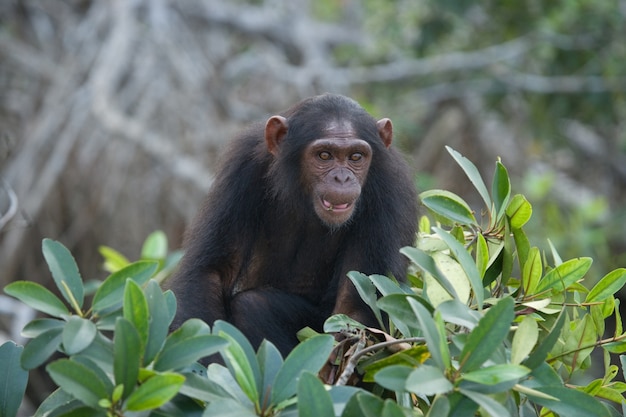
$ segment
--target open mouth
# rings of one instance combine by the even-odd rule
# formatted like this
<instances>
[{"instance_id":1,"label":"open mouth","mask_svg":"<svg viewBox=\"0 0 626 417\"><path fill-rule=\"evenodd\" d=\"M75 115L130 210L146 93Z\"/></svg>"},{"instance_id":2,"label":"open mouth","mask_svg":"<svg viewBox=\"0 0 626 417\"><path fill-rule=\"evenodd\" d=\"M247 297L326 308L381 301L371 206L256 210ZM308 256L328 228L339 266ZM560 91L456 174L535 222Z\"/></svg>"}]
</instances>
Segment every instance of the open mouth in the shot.
<instances>
[{"instance_id":1,"label":"open mouth","mask_svg":"<svg viewBox=\"0 0 626 417\"><path fill-rule=\"evenodd\" d=\"M349 210L352 204L353 203L348 203L334 204L324 199L322 199L322 203L324 207L327 211L334 212L341 212Z\"/></svg>"}]
</instances>

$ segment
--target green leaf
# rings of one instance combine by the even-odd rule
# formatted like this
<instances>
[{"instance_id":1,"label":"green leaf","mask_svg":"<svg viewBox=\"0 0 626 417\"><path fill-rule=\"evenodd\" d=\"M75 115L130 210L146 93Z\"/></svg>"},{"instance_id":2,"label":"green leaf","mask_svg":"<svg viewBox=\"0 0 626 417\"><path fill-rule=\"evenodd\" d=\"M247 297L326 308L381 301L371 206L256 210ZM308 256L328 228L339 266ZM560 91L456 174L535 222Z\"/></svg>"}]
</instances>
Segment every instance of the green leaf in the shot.
<instances>
[{"instance_id":1,"label":"green leaf","mask_svg":"<svg viewBox=\"0 0 626 417\"><path fill-rule=\"evenodd\" d=\"M516 365L521 363L532 350L537 342L538 338L538 325L534 318L530 316L525 316L519 324L517 331L516 331L512 341L511 352L511 363Z\"/></svg>"},{"instance_id":2,"label":"green leaf","mask_svg":"<svg viewBox=\"0 0 626 417\"><path fill-rule=\"evenodd\" d=\"M346 274L357 290L362 300L371 308L382 329L384 327L381 314L376 304L378 297L376 292L376 288L370 279L364 274L355 271L351 271Z\"/></svg>"},{"instance_id":3,"label":"green leaf","mask_svg":"<svg viewBox=\"0 0 626 417\"><path fill-rule=\"evenodd\" d=\"M131 279L127 279L123 300L123 316L132 323L139 335L141 346L141 350L143 351L147 343L149 327L149 310L147 301L141 288L136 282Z\"/></svg>"},{"instance_id":4,"label":"green leaf","mask_svg":"<svg viewBox=\"0 0 626 417\"><path fill-rule=\"evenodd\" d=\"M455 299L459 299L454 287L443 273L438 268L433 258L426 253L419 249L411 247L405 247L399 250L400 252L409 258L414 263L425 272L433 276L442 287Z\"/></svg>"},{"instance_id":5,"label":"green leaf","mask_svg":"<svg viewBox=\"0 0 626 417\"><path fill-rule=\"evenodd\" d=\"M25 346L21 356L21 366L25 369L33 369L41 365L52 356L51 355L56 352L60 345L62 340L62 334L63 328L57 327L44 332L32 340Z\"/></svg>"},{"instance_id":6,"label":"green leaf","mask_svg":"<svg viewBox=\"0 0 626 417\"><path fill-rule=\"evenodd\" d=\"M527 261L529 255L530 249L530 243L523 229L512 229L512 232L515 244L520 270L522 270ZM508 238L507 241L511 241Z\"/></svg>"},{"instance_id":7,"label":"green leaf","mask_svg":"<svg viewBox=\"0 0 626 417\"><path fill-rule=\"evenodd\" d=\"M441 370L444 371L448 370L451 366L450 361L450 357L446 340L445 335L441 335L435 321L429 312L422 304L411 298L407 299L417 318L427 344L430 353L434 361Z\"/></svg>"},{"instance_id":8,"label":"green leaf","mask_svg":"<svg viewBox=\"0 0 626 417\"><path fill-rule=\"evenodd\" d=\"M317 376L309 372L303 372L297 384L298 402L298 413L300 417L310 417L331 416L335 415L332 399L322 383Z\"/></svg>"},{"instance_id":9,"label":"green leaf","mask_svg":"<svg viewBox=\"0 0 626 417\"><path fill-rule=\"evenodd\" d=\"M425 303L425 301L414 295L393 294L382 298L378 302L378 306L387 313L395 326L405 337L416 337L421 336L421 330L415 319L415 314L408 301L409 298L413 298L420 302ZM432 307L428 307L432 310Z\"/></svg>"},{"instance_id":10,"label":"green leaf","mask_svg":"<svg viewBox=\"0 0 626 417\"><path fill-rule=\"evenodd\" d=\"M436 367L426 365L422 365L415 369L408 377L406 381L406 390L413 393L429 396L432 395L443 394L452 391L454 387L450 381L445 376L442 370Z\"/></svg>"},{"instance_id":11,"label":"green leaf","mask_svg":"<svg viewBox=\"0 0 626 417\"><path fill-rule=\"evenodd\" d=\"M47 318L41 319L35 319L28 323L22 330L21 335L27 338L34 338L38 336L44 332L54 328L61 329L65 326L66 322L62 320Z\"/></svg>"},{"instance_id":12,"label":"green leaf","mask_svg":"<svg viewBox=\"0 0 626 417\"><path fill-rule=\"evenodd\" d=\"M38 283L27 281L15 281L4 288L5 293L16 298L32 308L52 316L60 318L69 314L69 311L62 301L50 291Z\"/></svg>"},{"instance_id":13,"label":"green leaf","mask_svg":"<svg viewBox=\"0 0 626 417\"><path fill-rule=\"evenodd\" d=\"M149 329L149 335L145 351L143 363L148 365L156 356L163 346L169 331L169 327L173 318L169 313L165 297L160 287L155 281L150 280L145 290L145 294L148 305L150 318Z\"/></svg>"},{"instance_id":14,"label":"green leaf","mask_svg":"<svg viewBox=\"0 0 626 417\"><path fill-rule=\"evenodd\" d=\"M52 379L59 387L90 407L99 408L98 402L102 399L108 398L111 393L107 392L106 385L98 376L98 374L88 367L80 363L67 359L61 359L47 365L46 369Z\"/></svg>"},{"instance_id":15,"label":"green leaf","mask_svg":"<svg viewBox=\"0 0 626 417\"><path fill-rule=\"evenodd\" d=\"M413 367L402 365L389 365L378 371L374 376L374 381L381 386L392 391L405 391L407 390L406 386L408 377L414 371Z\"/></svg>"},{"instance_id":16,"label":"green leaf","mask_svg":"<svg viewBox=\"0 0 626 417\"><path fill-rule=\"evenodd\" d=\"M531 369L535 369L545 360L549 352L550 352L560 336L567 314L565 308L560 314L547 337L543 339L535 350L527 359L523 361L523 365Z\"/></svg>"},{"instance_id":17,"label":"green leaf","mask_svg":"<svg viewBox=\"0 0 626 417\"><path fill-rule=\"evenodd\" d=\"M460 264L456 260L442 252L436 252L431 255L438 269L446 278L454 288L458 297L458 301L462 303L466 303L470 300L471 288L467 275ZM423 279L425 293L432 305L436 307L443 302L453 299L451 295L447 292L431 274L425 273Z\"/></svg>"},{"instance_id":18,"label":"green leaf","mask_svg":"<svg viewBox=\"0 0 626 417\"><path fill-rule=\"evenodd\" d=\"M459 325L471 330L477 325L482 316L479 312L456 300L452 300L441 303L437 308L437 311L441 313L443 319L447 322Z\"/></svg>"},{"instance_id":19,"label":"green leaf","mask_svg":"<svg viewBox=\"0 0 626 417\"><path fill-rule=\"evenodd\" d=\"M619 268L607 274L592 288L585 299L585 303L590 303L603 301L614 294L626 285L626 268Z\"/></svg>"},{"instance_id":20,"label":"green leaf","mask_svg":"<svg viewBox=\"0 0 626 417\"><path fill-rule=\"evenodd\" d=\"M258 408L260 404L260 400L256 376L253 366L246 355L244 350L234 337L222 330L219 335L228 341L229 345L221 351L231 371L242 390L250 401ZM255 356L252 358L258 370L258 363Z\"/></svg>"},{"instance_id":21,"label":"green leaf","mask_svg":"<svg viewBox=\"0 0 626 417\"><path fill-rule=\"evenodd\" d=\"M480 367L499 348L509 332L511 324L514 318L514 300L508 296L499 300L498 303L491 307L470 334L460 356L460 369L464 372L470 372Z\"/></svg>"},{"instance_id":22,"label":"green leaf","mask_svg":"<svg viewBox=\"0 0 626 417\"><path fill-rule=\"evenodd\" d=\"M141 252L141 259L164 259L167 257L168 247L168 242L166 234L162 231L158 230L151 233L146 239L143 245Z\"/></svg>"},{"instance_id":23,"label":"green leaf","mask_svg":"<svg viewBox=\"0 0 626 417\"><path fill-rule=\"evenodd\" d=\"M271 399L271 392L273 388L274 382L283 364L283 359L279 351L272 343L265 339L264 339L259 348L257 353L257 357L263 379L262 384L262 404L268 404Z\"/></svg>"},{"instance_id":24,"label":"green leaf","mask_svg":"<svg viewBox=\"0 0 626 417\"><path fill-rule=\"evenodd\" d=\"M123 385L122 399L126 399L134 389L138 378L141 358L140 341L139 335L132 323L123 317L119 317L116 322L114 337L114 360L113 364L115 381L116 385Z\"/></svg>"},{"instance_id":25,"label":"green leaf","mask_svg":"<svg viewBox=\"0 0 626 417\"><path fill-rule=\"evenodd\" d=\"M476 240L476 268L481 279L485 276L489 262L489 252L487 243L485 239L481 233L478 233Z\"/></svg>"},{"instance_id":26,"label":"green leaf","mask_svg":"<svg viewBox=\"0 0 626 417\"><path fill-rule=\"evenodd\" d=\"M67 355L73 355L82 351L88 347L92 343L96 336L97 330L94 323L86 319L76 316L71 316L64 328L62 334L62 341L64 350Z\"/></svg>"},{"instance_id":27,"label":"green leaf","mask_svg":"<svg viewBox=\"0 0 626 417\"><path fill-rule=\"evenodd\" d=\"M526 394L533 402L547 408L561 416L574 417L610 417L611 415L601 402L586 393L574 389L558 386L551 386L549 387L539 387L535 389L556 399L551 399L540 396L534 396L529 393Z\"/></svg>"},{"instance_id":28,"label":"green leaf","mask_svg":"<svg viewBox=\"0 0 626 417\"><path fill-rule=\"evenodd\" d=\"M126 280L130 279L140 285L144 285L157 270L158 263L154 261L139 261L125 267L110 275L102 284L95 293L92 305L92 308L95 312L100 313L120 307L122 303Z\"/></svg>"},{"instance_id":29,"label":"green leaf","mask_svg":"<svg viewBox=\"0 0 626 417\"><path fill-rule=\"evenodd\" d=\"M513 230L517 229L521 229L530 219L532 215L532 206L526 199L523 195L517 194L510 201L506 210L506 214L509 218L510 224Z\"/></svg>"},{"instance_id":30,"label":"green leaf","mask_svg":"<svg viewBox=\"0 0 626 417\"><path fill-rule=\"evenodd\" d=\"M222 350L228 346L228 342L225 338L215 335L202 335L183 339L181 343L165 345L162 351L158 354L154 363L154 369L158 371L173 370L180 370L187 367L200 359L214 354Z\"/></svg>"},{"instance_id":31,"label":"green leaf","mask_svg":"<svg viewBox=\"0 0 626 417\"><path fill-rule=\"evenodd\" d=\"M504 215L509 201L511 190L511 185L507 170L499 160L496 164L492 185L492 195L496 217L495 220L497 224Z\"/></svg>"},{"instance_id":32,"label":"green leaf","mask_svg":"<svg viewBox=\"0 0 626 417\"><path fill-rule=\"evenodd\" d=\"M470 207L462 198L451 192L443 190L430 190L420 193L420 199L422 204L438 215L454 223L455 222L464 225L477 225L477 222Z\"/></svg>"},{"instance_id":33,"label":"green leaf","mask_svg":"<svg viewBox=\"0 0 626 417\"><path fill-rule=\"evenodd\" d=\"M520 365L506 364L502 364L500 365L495 365L479 369L463 374L462 378L465 380L474 382L485 385L495 385L512 381L516 381L530 374L530 369Z\"/></svg>"},{"instance_id":34,"label":"green leaf","mask_svg":"<svg viewBox=\"0 0 626 417\"><path fill-rule=\"evenodd\" d=\"M15 417L17 413L25 392L28 380L28 372L20 366L20 357L24 348L10 341L0 345L0 416L7 417Z\"/></svg>"},{"instance_id":35,"label":"green leaf","mask_svg":"<svg viewBox=\"0 0 626 417\"><path fill-rule=\"evenodd\" d=\"M485 203L486 207L490 208L492 204L487 188L476 166L468 159L447 145L446 150L450 153L457 163L463 170L476 189L479 193Z\"/></svg>"},{"instance_id":36,"label":"green leaf","mask_svg":"<svg viewBox=\"0 0 626 417\"><path fill-rule=\"evenodd\" d=\"M307 371L312 372L317 374L321 368L326 362L329 356L333 346L334 338L329 335L319 335L305 341L296 346L287 357L282 367L276 377L272 392L272 404L278 404L286 400L295 394L297 386L294 382L297 382L303 372Z\"/></svg>"},{"instance_id":37,"label":"green leaf","mask_svg":"<svg viewBox=\"0 0 626 417\"><path fill-rule=\"evenodd\" d=\"M48 239L44 239L42 243L42 251L54 280L61 293L69 304L79 313L84 301L84 291L83 282L76 263L69 250L59 242Z\"/></svg>"},{"instance_id":38,"label":"green leaf","mask_svg":"<svg viewBox=\"0 0 626 417\"><path fill-rule=\"evenodd\" d=\"M464 246L455 239L450 234L439 228L434 228L435 232L444 240L462 267L466 274L474 293L479 309L482 309L483 301L484 298L482 281L481 277L471 256Z\"/></svg>"},{"instance_id":39,"label":"green leaf","mask_svg":"<svg viewBox=\"0 0 626 417\"><path fill-rule=\"evenodd\" d=\"M484 394L469 390L465 389L458 389L462 394L477 404L493 417L503 417L511 415L505 407L492 398Z\"/></svg>"},{"instance_id":40,"label":"green leaf","mask_svg":"<svg viewBox=\"0 0 626 417\"><path fill-rule=\"evenodd\" d=\"M550 289L554 289L560 292L565 291L568 287L584 277L591 266L593 259L586 257L568 260L559 265L547 273L540 281L537 288L537 293L541 293Z\"/></svg>"},{"instance_id":41,"label":"green leaf","mask_svg":"<svg viewBox=\"0 0 626 417\"><path fill-rule=\"evenodd\" d=\"M202 415L204 417L231 417L235 416L240 417L256 417L259 415L254 410L244 406L244 405L237 401L229 398L226 398L211 402L207 407L205 411Z\"/></svg>"},{"instance_id":42,"label":"green leaf","mask_svg":"<svg viewBox=\"0 0 626 417\"><path fill-rule=\"evenodd\" d=\"M126 403L126 409L132 411L142 411L155 409L163 405L172 399L177 394L184 383L185 379L183 375L172 373L165 373L152 376L130 394Z\"/></svg>"},{"instance_id":43,"label":"green leaf","mask_svg":"<svg viewBox=\"0 0 626 417\"><path fill-rule=\"evenodd\" d=\"M538 247L533 247L529 250L527 259L523 267L522 280L522 284L525 296L535 294L536 289L543 273L543 267L540 253Z\"/></svg>"},{"instance_id":44,"label":"green leaf","mask_svg":"<svg viewBox=\"0 0 626 417\"><path fill-rule=\"evenodd\" d=\"M130 261L122 254L114 249L106 246L99 246L98 250L105 261L104 264L104 269L110 273L113 273L129 265Z\"/></svg>"}]
</instances>

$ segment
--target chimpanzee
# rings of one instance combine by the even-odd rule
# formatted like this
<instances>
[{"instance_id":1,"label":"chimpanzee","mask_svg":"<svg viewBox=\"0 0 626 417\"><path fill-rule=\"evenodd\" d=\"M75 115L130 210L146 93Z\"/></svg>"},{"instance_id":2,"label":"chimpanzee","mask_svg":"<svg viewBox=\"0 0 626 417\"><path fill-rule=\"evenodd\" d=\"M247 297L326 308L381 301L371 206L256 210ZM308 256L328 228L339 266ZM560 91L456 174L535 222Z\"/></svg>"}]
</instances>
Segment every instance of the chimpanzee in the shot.
<instances>
[{"instance_id":1,"label":"chimpanzee","mask_svg":"<svg viewBox=\"0 0 626 417\"><path fill-rule=\"evenodd\" d=\"M417 196L409 171L401 155L392 147L392 122L386 118L376 121L356 101L340 95L325 94L303 100L281 114L270 117L266 123L253 125L233 142L222 163L206 202L186 236L186 251L177 272L168 285L178 298L178 311L171 329L177 328L188 318L199 318L210 324L219 319L226 320L240 329L256 347L266 337L285 355L298 343L295 333L307 326L320 331L326 318L335 313L343 313L369 326L377 325L372 312L363 302L346 274L353 270L369 274L390 274L401 280L405 278L407 262L399 252L400 247L414 244L417 225Z\"/></svg>"}]
</instances>

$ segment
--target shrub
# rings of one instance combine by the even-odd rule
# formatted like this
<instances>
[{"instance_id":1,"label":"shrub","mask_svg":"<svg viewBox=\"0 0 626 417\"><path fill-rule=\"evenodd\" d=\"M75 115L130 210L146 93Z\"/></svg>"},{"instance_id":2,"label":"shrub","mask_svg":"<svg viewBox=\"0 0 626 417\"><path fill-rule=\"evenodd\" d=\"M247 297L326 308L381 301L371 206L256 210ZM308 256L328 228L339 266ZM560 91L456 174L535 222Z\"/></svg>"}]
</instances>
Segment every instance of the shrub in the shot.
<instances>
[{"instance_id":1,"label":"shrub","mask_svg":"<svg viewBox=\"0 0 626 417\"><path fill-rule=\"evenodd\" d=\"M506 167L497 161L490 193L474 165L454 150L447 149L471 180L486 206L480 219L460 197L443 189L423 192L420 199L430 215L420 220L420 236L415 247L401 249L412 262L407 285L383 276L350 272L349 277L380 320L380 329L368 329L344 316L332 316L325 324L326 333L340 332L337 344L330 335L318 335L306 329L300 333L304 341L284 360L272 343L264 342L256 352L242 334L226 322L216 322L213 327L193 318L168 336L176 305L173 293L161 290L157 282L174 264L178 255L168 257L163 235L153 235L144 246L143 259L133 264L108 247L102 250L111 275L98 285L89 305L85 303L87 290L70 252L58 242L43 240L43 253L63 300L39 284L22 280L7 286L4 291L51 317L33 320L22 332L32 339L23 349L10 342L0 347L0 416L15 416L27 379L27 370L48 363L45 368L59 388L39 406L36 416L204 415L209 416L434 416L615 416L623 414L625 384L616 380L620 368L610 362L611 356L626 351L626 340L615 294L626 282L626 269L611 271L589 290L583 283L592 259L583 257L563 261L554 247L548 254L531 245L523 229L532 214L531 204L521 195L513 195ZM598 379L580 378L591 365L592 350L602 349L605 373ZM213 364L206 369L196 362L199 358L219 352L225 365ZM616 331L605 338L605 321L614 316ZM58 351L64 357L48 361Z\"/></svg>"}]
</instances>

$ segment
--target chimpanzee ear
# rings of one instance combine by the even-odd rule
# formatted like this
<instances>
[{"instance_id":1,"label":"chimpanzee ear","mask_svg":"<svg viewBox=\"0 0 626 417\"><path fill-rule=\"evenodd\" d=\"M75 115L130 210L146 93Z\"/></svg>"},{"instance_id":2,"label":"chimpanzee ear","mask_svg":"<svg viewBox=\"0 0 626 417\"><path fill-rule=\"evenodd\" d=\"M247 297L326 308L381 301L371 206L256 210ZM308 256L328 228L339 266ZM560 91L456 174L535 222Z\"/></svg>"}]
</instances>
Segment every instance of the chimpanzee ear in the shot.
<instances>
[{"instance_id":1,"label":"chimpanzee ear","mask_svg":"<svg viewBox=\"0 0 626 417\"><path fill-rule=\"evenodd\" d=\"M288 130L288 126L286 118L276 115L269 118L265 126L265 139L268 150L270 153L276 156L278 152L280 145Z\"/></svg>"},{"instance_id":2,"label":"chimpanzee ear","mask_svg":"<svg viewBox=\"0 0 626 417\"><path fill-rule=\"evenodd\" d=\"M377 126L379 135L385 146L385 147L389 148L391 146L393 135L393 128L391 120L387 118L383 118L377 122Z\"/></svg>"}]
</instances>

